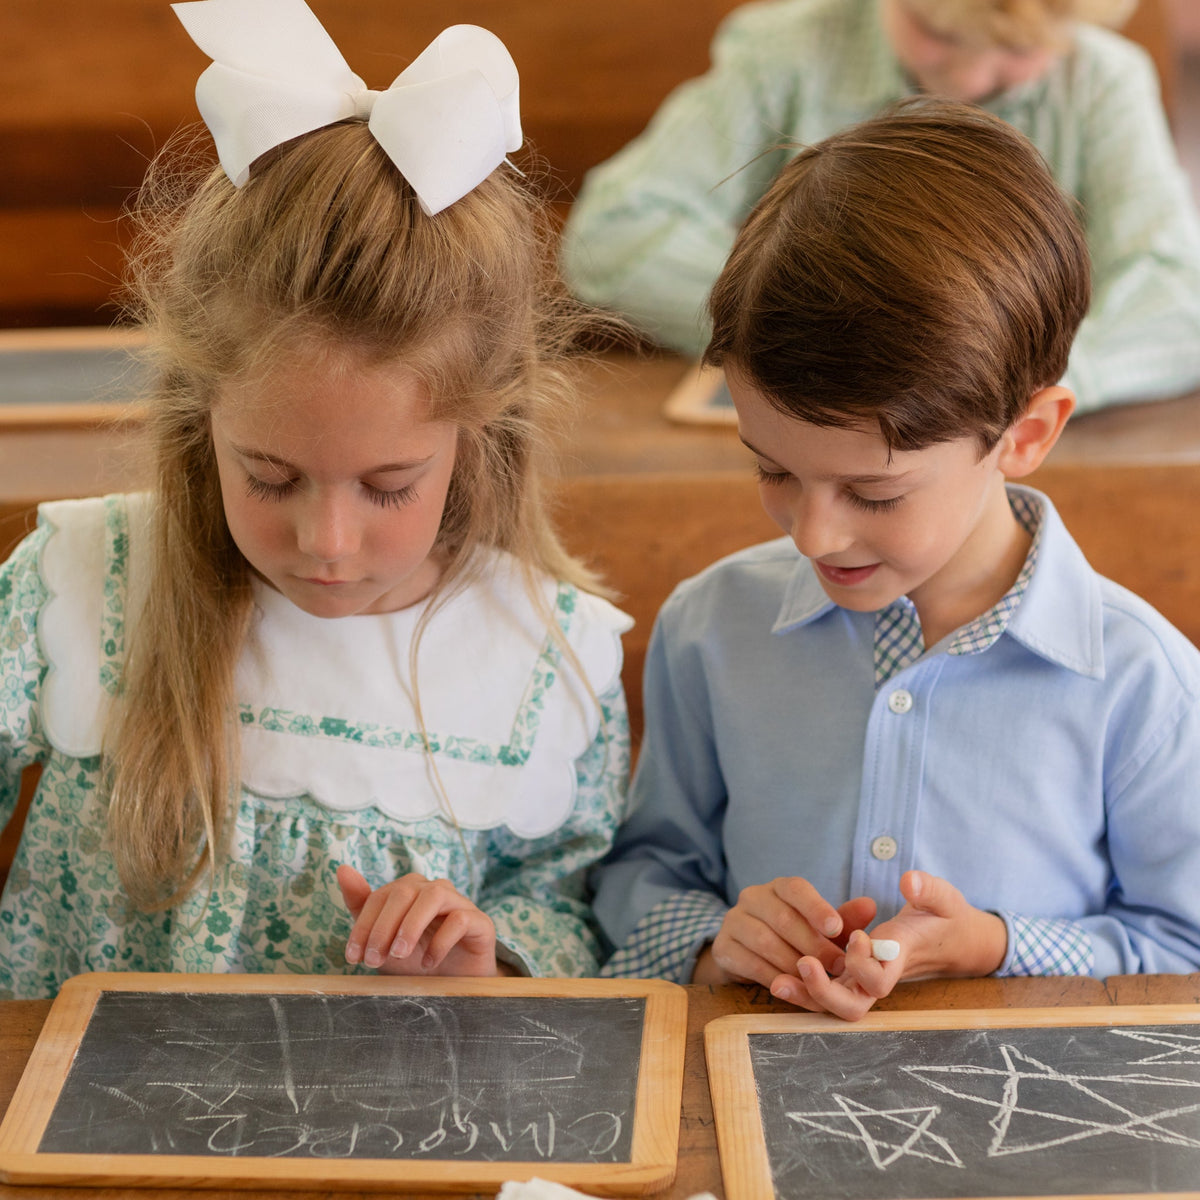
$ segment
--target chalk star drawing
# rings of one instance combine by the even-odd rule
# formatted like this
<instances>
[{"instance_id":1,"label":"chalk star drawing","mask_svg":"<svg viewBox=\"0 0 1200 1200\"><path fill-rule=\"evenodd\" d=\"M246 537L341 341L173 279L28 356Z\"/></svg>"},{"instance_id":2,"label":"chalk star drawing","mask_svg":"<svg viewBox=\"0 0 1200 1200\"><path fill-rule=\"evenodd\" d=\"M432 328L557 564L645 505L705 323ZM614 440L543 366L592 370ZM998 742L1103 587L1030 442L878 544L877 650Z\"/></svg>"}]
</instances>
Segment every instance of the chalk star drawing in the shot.
<instances>
[{"instance_id":1,"label":"chalk star drawing","mask_svg":"<svg viewBox=\"0 0 1200 1200\"><path fill-rule=\"evenodd\" d=\"M1152 1045L1167 1047L1167 1052L1132 1060L1131 1065L1142 1065L1158 1062L1195 1063L1200 1062L1200 1035L1154 1032L1138 1029L1114 1029L1108 1031L1112 1034Z\"/></svg>"},{"instance_id":2,"label":"chalk star drawing","mask_svg":"<svg viewBox=\"0 0 1200 1200\"><path fill-rule=\"evenodd\" d=\"M995 1132L987 1154L991 1157L1030 1152L1096 1137L1115 1135L1200 1150L1200 1139L1167 1127L1167 1122L1200 1113L1200 1103L1177 1104L1155 1109L1153 1103L1142 1104L1150 1111L1139 1112L1104 1094L1092 1085L1105 1085L1109 1091L1155 1089L1199 1089L1200 1081L1135 1074L1088 1075L1064 1073L1008 1045L1000 1046L1005 1068L967 1064L902 1068L938 1091L997 1110L989 1122ZM1021 1139L1013 1127L1015 1117L1030 1118L1024 1123L1031 1127ZM1092 1116L1079 1115L1079 1096L1092 1101ZM1073 1091L1076 1114L1064 1110L1069 1106L1055 1102ZM1045 1093L1042 1107L1037 1107L1031 1095ZM956 1086L938 1076L964 1081ZM1043 1128L1044 1121L1054 1127L1048 1134ZM974 1085L979 1091L959 1090Z\"/></svg>"},{"instance_id":3,"label":"chalk star drawing","mask_svg":"<svg viewBox=\"0 0 1200 1200\"><path fill-rule=\"evenodd\" d=\"M960 1167L964 1165L946 1140L928 1130L940 1109L936 1106L877 1110L835 1093L833 1099L839 1107L837 1111L809 1112L789 1112L785 1114L793 1121L839 1137L862 1142L876 1168L883 1170L903 1156L923 1158L936 1162ZM905 1131L899 1140L889 1140L888 1135L894 1139L900 1131ZM872 1134L870 1126L874 1126L883 1136Z\"/></svg>"}]
</instances>

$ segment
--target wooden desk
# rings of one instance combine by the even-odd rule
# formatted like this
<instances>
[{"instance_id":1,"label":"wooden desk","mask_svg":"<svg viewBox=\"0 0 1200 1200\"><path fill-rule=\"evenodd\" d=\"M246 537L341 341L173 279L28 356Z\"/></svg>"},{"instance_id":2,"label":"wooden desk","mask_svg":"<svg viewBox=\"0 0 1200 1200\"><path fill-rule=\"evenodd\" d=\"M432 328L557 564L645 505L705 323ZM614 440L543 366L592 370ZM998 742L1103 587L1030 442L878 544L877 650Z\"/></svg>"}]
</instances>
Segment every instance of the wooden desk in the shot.
<instances>
[{"instance_id":1,"label":"wooden desk","mask_svg":"<svg viewBox=\"0 0 1200 1200\"><path fill-rule=\"evenodd\" d=\"M1045 1007L1169 1003L1200 1003L1200 974L1181 976L1120 976L1103 982L1085 978L942 980L903 985L878 1007L885 1009ZM762 989L731 986L716 988L693 985L688 988L689 1012L678 1170L675 1186L659 1195L665 1200L681 1200L706 1190L721 1198L723 1194L703 1052L702 1030L709 1021L727 1014L791 1011ZM50 1001L0 1001L0 1111L7 1108L49 1009ZM0 1200L196 1200L197 1193L164 1189L76 1188L28 1186L0 1186ZM200 1194L219 1200L295 1200L297 1192L209 1191ZM368 1197L370 1193L338 1193L349 1198Z\"/></svg>"}]
</instances>

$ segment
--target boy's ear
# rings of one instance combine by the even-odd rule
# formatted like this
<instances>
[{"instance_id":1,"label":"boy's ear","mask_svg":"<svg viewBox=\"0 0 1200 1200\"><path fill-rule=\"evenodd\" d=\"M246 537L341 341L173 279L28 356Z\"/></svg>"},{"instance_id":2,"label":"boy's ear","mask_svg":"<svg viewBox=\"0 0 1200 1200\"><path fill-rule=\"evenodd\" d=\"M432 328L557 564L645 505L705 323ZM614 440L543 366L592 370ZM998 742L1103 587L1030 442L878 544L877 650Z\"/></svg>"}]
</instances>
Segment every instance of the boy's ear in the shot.
<instances>
[{"instance_id":1,"label":"boy's ear","mask_svg":"<svg viewBox=\"0 0 1200 1200\"><path fill-rule=\"evenodd\" d=\"M1025 411L1003 434L997 466L1003 475L1010 478L1020 478L1034 471L1043 461L1058 439L1075 406L1075 395L1065 387L1051 386L1034 393Z\"/></svg>"}]
</instances>

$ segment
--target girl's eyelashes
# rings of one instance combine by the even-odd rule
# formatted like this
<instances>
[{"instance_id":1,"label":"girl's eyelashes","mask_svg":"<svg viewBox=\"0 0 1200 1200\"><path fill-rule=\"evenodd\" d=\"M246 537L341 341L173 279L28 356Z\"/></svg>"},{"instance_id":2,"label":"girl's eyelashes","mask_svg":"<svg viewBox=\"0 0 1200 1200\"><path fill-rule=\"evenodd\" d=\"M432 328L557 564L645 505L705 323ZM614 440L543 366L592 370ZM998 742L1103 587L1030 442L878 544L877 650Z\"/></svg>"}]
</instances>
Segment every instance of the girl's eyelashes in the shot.
<instances>
[{"instance_id":1,"label":"girl's eyelashes","mask_svg":"<svg viewBox=\"0 0 1200 1200\"><path fill-rule=\"evenodd\" d=\"M379 489L363 484L370 501L382 508L399 508L409 503L416 498L416 487L412 484L393 490Z\"/></svg>"},{"instance_id":2,"label":"girl's eyelashes","mask_svg":"<svg viewBox=\"0 0 1200 1200\"><path fill-rule=\"evenodd\" d=\"M416 499L416 487L413 483L394 490L377 488L364 482L362 486L367 499L373 504L386 509L400 508ZM272 482L260 479L252 475L246 475L246 493L253 497L269 501L281 501L294 491L297 485L291 480Z\"/></svg>"},{"instance_id":3,"label":"girl's eyelashes","mask_svg":"<svg viewBox=\"0 0 1200 1200\"><path fill-rule=\"evenodd\" d=\"M276 501L282 500L294 489L295 485L293 481L272 482L260 479L252 475L246 474L246 489L248 495L261 499Z\"/></svg>"}]
</instances>

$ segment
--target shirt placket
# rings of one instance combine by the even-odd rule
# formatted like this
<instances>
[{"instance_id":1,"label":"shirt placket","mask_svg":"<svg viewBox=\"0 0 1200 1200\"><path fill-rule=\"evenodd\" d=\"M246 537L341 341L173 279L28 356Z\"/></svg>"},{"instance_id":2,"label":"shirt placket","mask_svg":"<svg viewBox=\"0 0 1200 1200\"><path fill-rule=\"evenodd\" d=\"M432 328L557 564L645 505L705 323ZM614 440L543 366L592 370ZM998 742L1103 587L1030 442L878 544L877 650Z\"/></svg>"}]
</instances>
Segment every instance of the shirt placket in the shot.
<instances>
[{"instance_id":1,"label":"shirt placket","mask_svg":"<svg viewBox=\"0 0 1200 1200\"><path fill-rule=\"evenodd\" d=\"M915 856L915 839L923 789L925 749L927 744L933 694L946 658L942 654L898 673L877 691L868 724L864 748L862 783L851 876L851 895L869 895L879 903L879 919L888 919L900 906L899 880L904 872L918 865Z\"/></svg>"}]
</instances>

